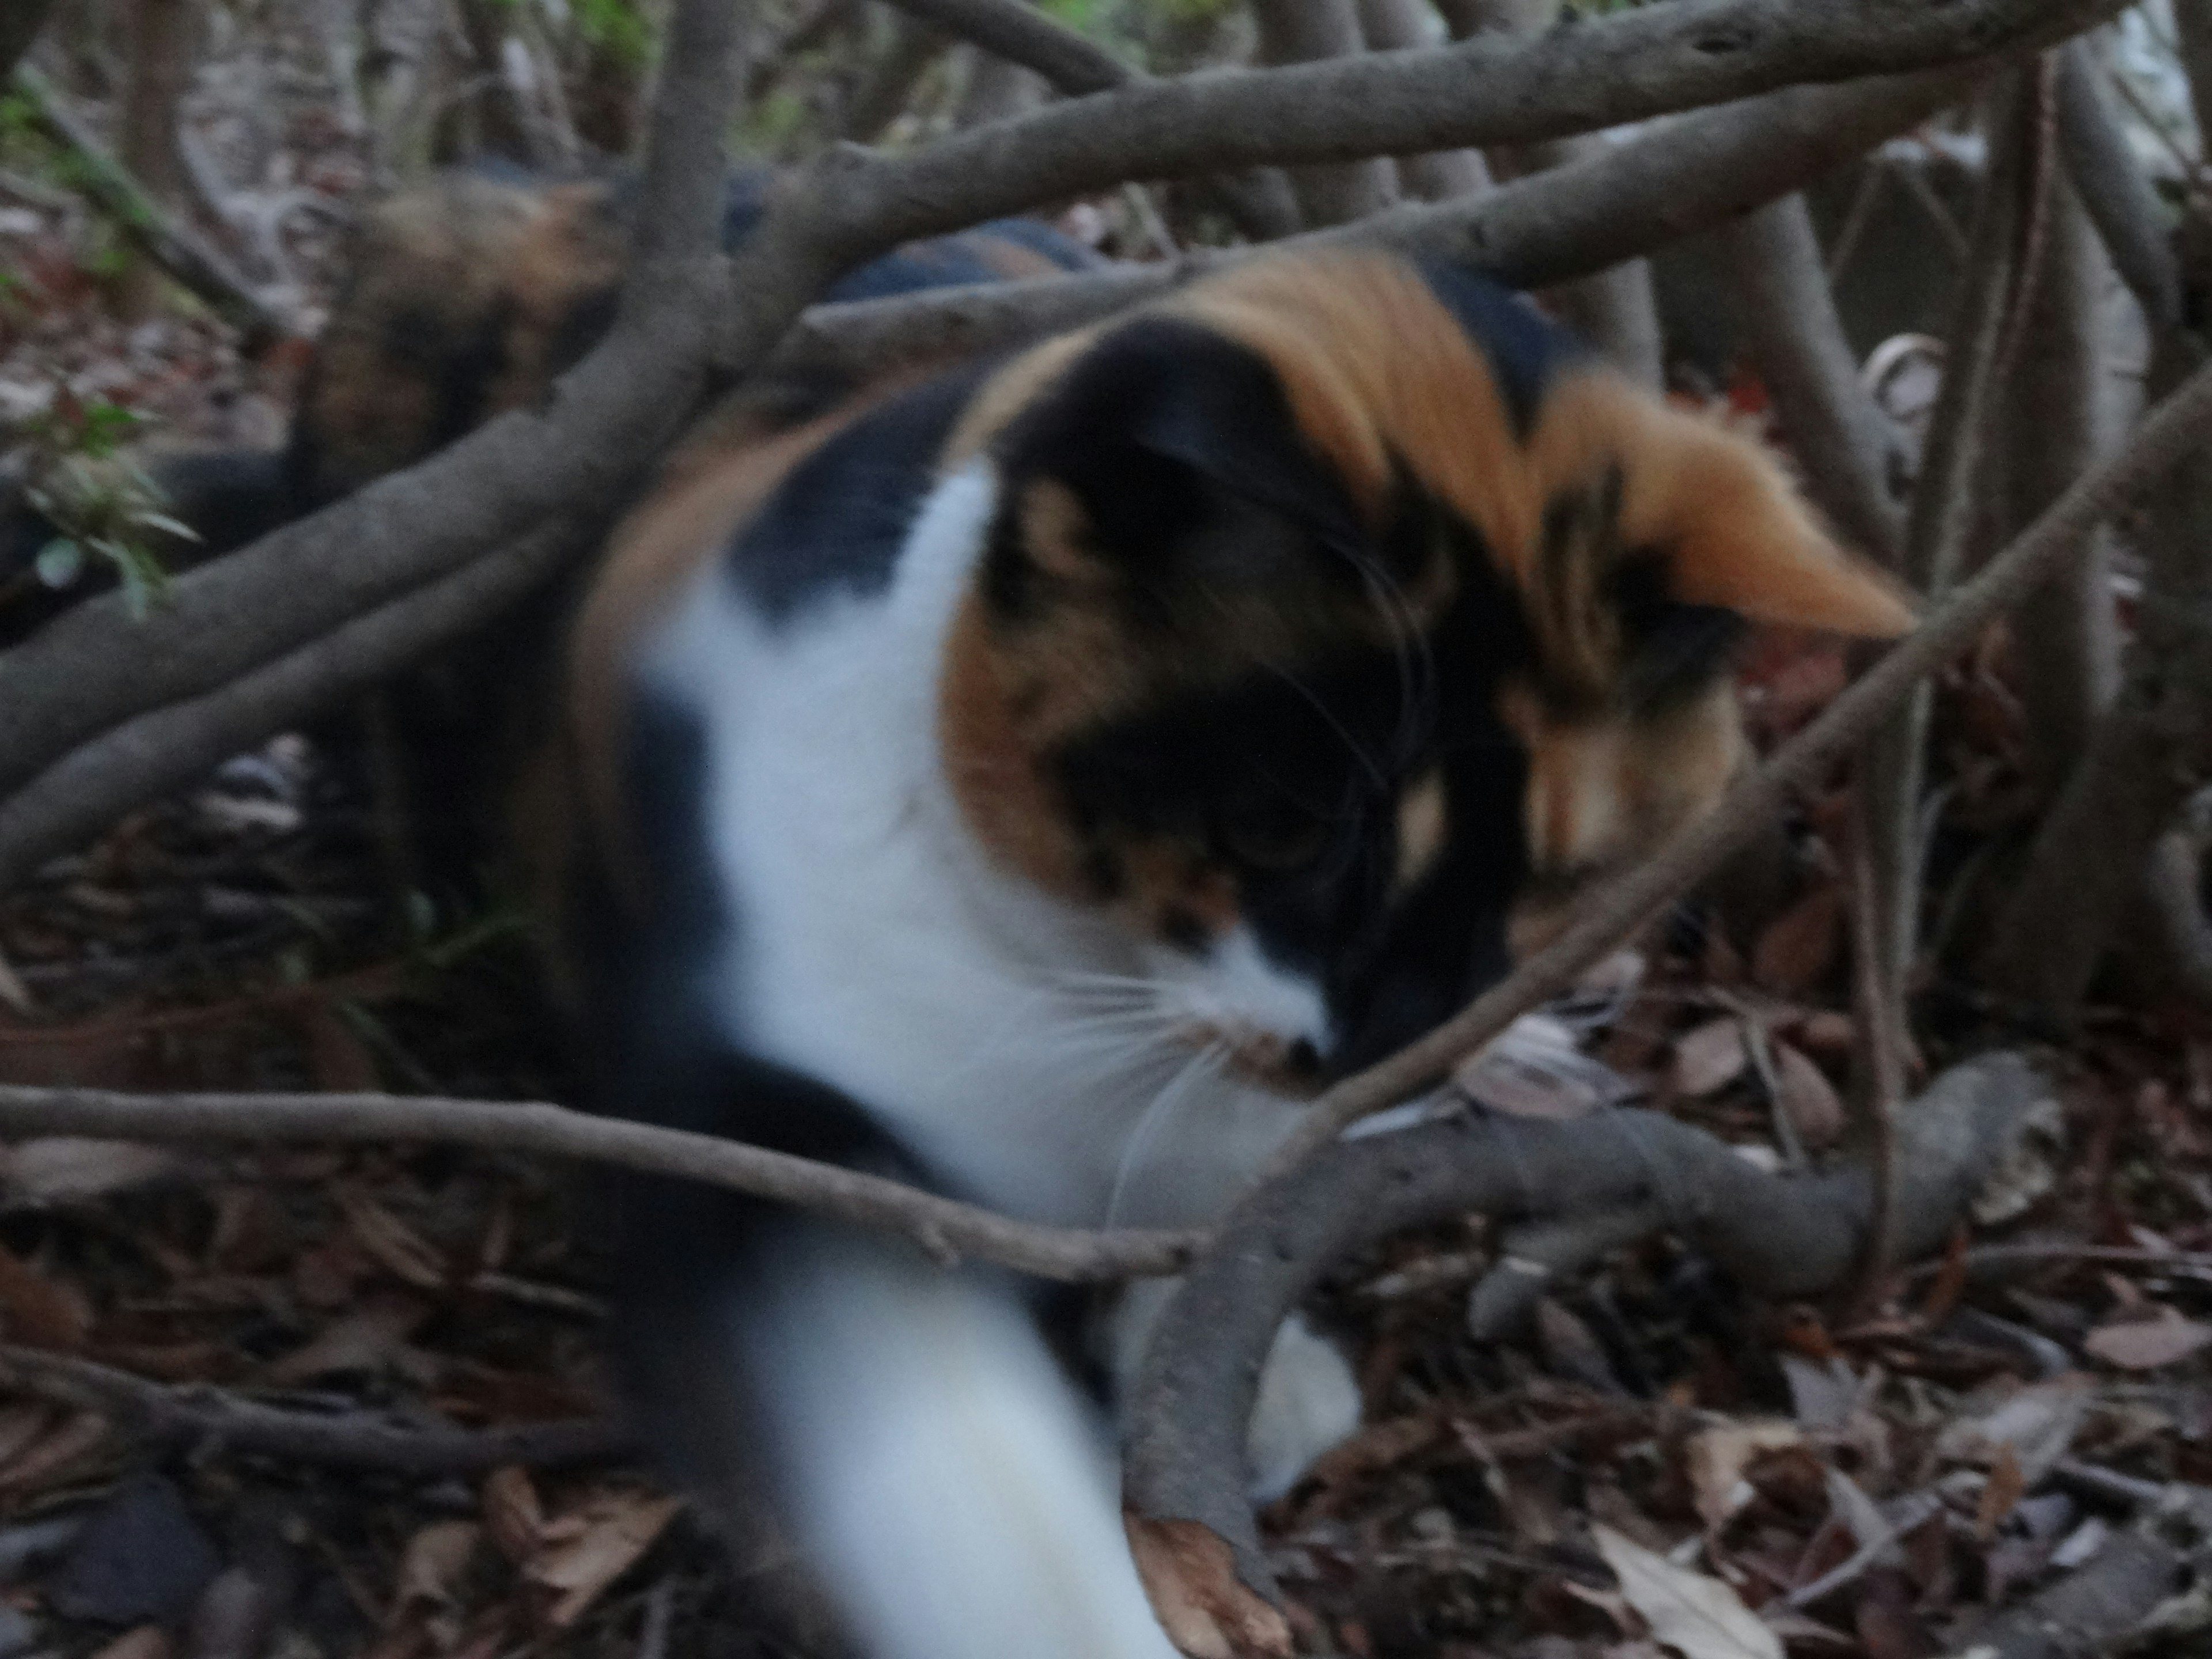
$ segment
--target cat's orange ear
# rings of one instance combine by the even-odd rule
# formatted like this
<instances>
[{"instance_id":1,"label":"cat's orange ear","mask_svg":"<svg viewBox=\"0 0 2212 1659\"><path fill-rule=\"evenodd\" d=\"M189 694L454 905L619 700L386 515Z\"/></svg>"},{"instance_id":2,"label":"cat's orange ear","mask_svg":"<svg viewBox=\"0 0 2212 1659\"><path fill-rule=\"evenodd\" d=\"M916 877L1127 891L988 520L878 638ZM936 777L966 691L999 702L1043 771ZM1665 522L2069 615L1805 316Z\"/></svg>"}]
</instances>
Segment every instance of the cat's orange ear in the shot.
<instances>
[{"instance_id":1,"label":"cat's orange ear","mask_svg":"<svg viewBox=\"0 0 2212 1659\"><path fill-rule=\"evenodd\" d=\"M1625 385L1594 378L1570 393L1575 434L1564 447L1575 450L1596 439L1622 460L1626 475L1620 533L1626 547L1651 550L1664 561L1670 595L1685 603L1724 607L1754 620L1871 638L1892 638L1911 631L1917 621L1910 596L1899 582L1871 563L1844 550L1825 531L1776 459L1755 441Z\"/></svg>"}]
</instances>

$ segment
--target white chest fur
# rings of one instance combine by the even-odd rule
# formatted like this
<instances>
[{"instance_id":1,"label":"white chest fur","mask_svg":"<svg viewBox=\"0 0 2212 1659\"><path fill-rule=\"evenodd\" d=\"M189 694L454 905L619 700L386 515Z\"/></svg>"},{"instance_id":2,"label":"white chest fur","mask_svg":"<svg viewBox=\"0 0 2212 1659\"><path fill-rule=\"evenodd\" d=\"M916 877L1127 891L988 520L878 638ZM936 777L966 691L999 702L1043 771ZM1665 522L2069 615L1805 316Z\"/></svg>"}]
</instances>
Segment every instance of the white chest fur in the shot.
<instances>
[{"instance_id":1,"label":"white chest fur","mask_svg":"<svg viewBox=\"0 0 2212 1659\"><path fill-rule=\"evenodd\" d=\"M696 714L707 730L706 828L732 927L708 989L728 1041L839 1086L975 1197L1018 1213L1073 1224L1180 1223L1209 1217L1242 1182L1297 1113L1292 1103L1235 1081L1167 1037L1165 1023L1142 1006L1143 953L1118 932L993 867L961 820L943 776L934 726L942 643L992 510L994 483L980 465L940 484L923 507L884 592L830 598L770 629L718 567L709 569L652 643L645 669L656 688Z\"/></svg>"}]
</instances>

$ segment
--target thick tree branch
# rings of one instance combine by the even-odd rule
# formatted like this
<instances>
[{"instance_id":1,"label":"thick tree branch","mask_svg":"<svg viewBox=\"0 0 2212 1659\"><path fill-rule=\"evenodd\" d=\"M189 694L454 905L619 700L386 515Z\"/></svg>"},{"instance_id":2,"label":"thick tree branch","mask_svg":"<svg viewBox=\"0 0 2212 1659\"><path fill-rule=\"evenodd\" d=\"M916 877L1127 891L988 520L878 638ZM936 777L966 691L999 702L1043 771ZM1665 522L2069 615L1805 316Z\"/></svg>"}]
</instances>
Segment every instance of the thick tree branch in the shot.
<instances>
[{"instance_id":1,"label":"thick tree branch","mask_svg":"<svg viewBox=\"0 0 2212 1659\"><path fill-rule=\"evenodd\" d=\"M824 281L894 243L1133 175L1178 175L1275 160L1324 161L1501 138L1534 138L1764 90L1796 79L1825 80L1971 57L2063 35L2109 13L2118 0L1965 0L1936 9L1869 0L1807 11L1786 0L1680 0L1503 48L1488 43L1128 87L957 136L913 154L879 156L835 149L783 181L760 228L714 293L713 216L688 211L719 188L720 118L734 92L730 9L696 0L678 10L655 115L640 245L617 329L556 390L547 410L505 416L431 461L176 582L166 611L133 628L110 598L88 602L0 660L0 791L17 786L86 738L146 708L198 695L455 566L541 519L615 499L696 400L703 357L738 373L757 362ZM711 307L719 336L711 355L698 349Z\"/></svg>"},{"instance_id":2,"label":"thick tree branch","mask_svg":"<svg viewBox=\"0 0 2212 1659\"><path fill-rule=\"evenodd\" d=\"M1740 219L1720 233L1720 245L1750 349L1785 436L1806 475L1809 494L1848 540L1887 564L1898 563L1905 518L1891 481L1901 469L1903 439L1894 424L1866 392L1838 314L1822 255L1803 198L1793 195Z\"/></svg>"},{"instance_id":3,"label":"thick tree branch","mask_svg":"<svg viewBox=\"0 0 2212 1659\"><path fill-rule=\"evenodd\" d=\"M366 1409L322 1413L264 1405L223 1389L166 1386L80 1358L10 1346L0 1347L0 1389L108 1415L128 1434L161 1446L198 1451L212 1447L234 1453L331 1467L440 1477L477 1475L508 1464L556 1467L610 1462L632 1450L629 1437L612 1424L588 1421L478 1430Z\"/></svg>"},{"instance_id":4,"label":"thick tree branch","mask_svg":"<svg viewBox=\"0 0 2212 1659\"><path fill-rule=\"evenodd\" d=\"M634 260L609 339L560 383L548 409L503 417L411 472L382 481L335 507L177 579L167 607L136 625L113 595L86 603L0 660L0 795L12 791L80 742L141 711L204 694L447 572L553 514L602 513L677 428L704 381L708 324L720 270L717 233L725 163L719 137L733 94L737 9L725 0L689 0L678 11L655 116Z\"/></svg>"},{"instance_id":5,"label":"thick tree branch","mask_svg":"<svg viewBox=\"0 0 2212 1659\"><path fill-rule=\"evenodd\" d=\"M1496 1217L1552 1218L1650 1206L1675 1231L1755 1291L1775 1296L1806 1295L1844 1283L1862 1256L1873 1201L1872 1181L1863 1167L1796 1178L1762 1174L1722 1141L1661 1114L1622 1110L1563 1123L1461 1112L1440 1122L1336 1144L1287 1178L1249 1195L1223 1221L1216 1243L1187 1275L1156 1325L1133 1393L1124 1490L1140 1564L1162 1554L1145 1548L1147 1531L1199 1525L1228 1547L1216 1565L1236 1582L1204 1583L1198 1599L1237 1608L1239 1591L1271 1597L1274 1592L1246 1495L1243 1441L1264 1355L1281 1321L1334 1262L1390 1233L1473 1211ZM1905 1116L1901 1245L1915 1254L1938 1244L1992 1176L2049 1118L2048 1090L2018 1056L1999 1054L1958 1067L1938 1080ZM1228 1652L1288 1651L1229 1643Z\"/></svg>"},{"instance_id":6,"label":"thick tree branch","mask_svg":"<svg viewBox=\"0 0 2212 1659\"><path fill-rule=\"evenodd\" d=\"M1555 289L1547 296L1561 318L1597 345L1623 371L1652 389L1661 388L1664 375L1664 345L1649 263L1632 258ZM1486 33L1529 36L1553 28L1561 16L1561 0L1473 0L1446 13L1455 37L1465 39ZM1601 136L1591 135L1492 149L1488 161L1500 177L1525 177L1601 155L1609 145Z\"/></svg>"},{"instance_id":7,"label":"thick tree branch","mask_svg":"<svg viewBox=\"0 0 2212 1659\"><path fill-rule=\"evenodd\" d=\"M1098 1232L1031 1225L884 1178L711 1136L588 1114L547 1103L485 1102L372 1094L140 1094L0 1085L0 1139L69 1134L101 1139L379 1145L433 1142L595 1161L656 1175L702 1182L902 1235L941 1260L970 1255L1056 1280L1086 1282L1177 1272L1189 1258L1200 1235L1142 1231Z\"/></svg>"},{"instance_id":8,"label":"thick tree branch","mask_svg":"<svg viewBox=\"0 0 2212 1659\"><path fill-rule=\"evenodd\" d=\"M349 622L320 639L198 696L165 706L123 723L76 750L13 794L0 798L0 892L31 875L46 860L70 850L153 795L181 787L275 732L307 721L405 667L425 652L461 638L531 591L597 540L604 521L596 516L543 525L488 556Z\"/></svg>"},{"instance_id":9,"label":"thick tree branch","mask_svg":"<svg viewBox=\"0 0 2212 1659\"><path fill-rule=\"evenodd\" d=\"M1272 64L1348 61L1362 55L1366 48L1353 0L1272 0L1251 10L1258 33L1258 56ZM1330 166L1294 169L1290 179L1309 227L1346 223L1376 212L1397 199L1397 172L1389 158L1373 155Z\"/></svg>"},{"instance_id":10,"label":"thick tree branch","mask_svg":"<svg viewBox=\"0 0 2212 1659\"><path fill-rule=\"evenodd\" d=\"M1804 184L1966 95L1985 65L1778 93L1681 118L1592 159L1446 204L1403 206L1356 225L1275 244L1284 249L1352 240L1371 241L1484 268L1513 286L1543 286L1570 279L1721 222ZM769 373L861 377L894 365L998 349L1096 320L1247 254L1232 251L1166 263L811 308L767 365Z\"/></svg>"},{"instance_id":11,"label":"thick tree branch","mask_svg":"<svg viewBox=\"0 0 2212 1659\"><path fill-rule=\"evenodd\" d=\"M1816 781L1836 760L1865 738L1921 678L1976 639L1983 629L2052 574L2090 530L2164 479L2185 459L2200 453L2212 430L2212 368L2207 367L2150 412L2121 455L2072 485L2032 526L1966 582L1767 763L1739 781L1706 818L1679 833L1657 855L1579 903L1558 937L1507 979L1401 1053L1332 1087L1313 1107L1273 1159L1267 1176L1278 1178L1335 1139L1352 1122L1435 1085L1456 1063L1497 1036L1516 1018L1571 988L1579 975L1752 837L1792 793Z\"/></svg>"},{"instance_id":12,"label":"thick tree branch","mask_svg":"<svg viewBox=\"0 0 2212 1659\"><path fill-rule=\"evenodd\" d=\"M1146 78L1108 50L1018 0L890 0L897 9L1009 61L1034 70L1065 95L1078 96L1107 90Z\"/></svg>"},{"instance_id":13,"label":"thick tree branch","mask_svg":"<svg viewBox=\"0 0 2212 1659\"><path fill-rule=\"evenodd\" d=\"M2095 225L2116 269L2134 295L2154 331L2172 326L2181 319L2181 278L2165 210L2141 162L2137 160L2103 91L2100 68L2089 44L2076 40L2061 54L2057 86L2058 133L2062 157L2079 198Z\"/></svg>"}]
</instances>

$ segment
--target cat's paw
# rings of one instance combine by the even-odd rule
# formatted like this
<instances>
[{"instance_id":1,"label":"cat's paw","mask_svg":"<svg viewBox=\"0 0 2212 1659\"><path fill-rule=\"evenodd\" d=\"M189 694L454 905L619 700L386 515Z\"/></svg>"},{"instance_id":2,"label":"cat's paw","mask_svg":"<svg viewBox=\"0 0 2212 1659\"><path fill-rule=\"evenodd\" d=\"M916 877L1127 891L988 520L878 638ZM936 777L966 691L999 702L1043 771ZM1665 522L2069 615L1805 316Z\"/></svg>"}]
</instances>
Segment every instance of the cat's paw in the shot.
<instances>
[{"instance_id":1,"label":"cat's paw","mask_svg":"<svg viewBox=\"0 0 2212 1659\"><path fill-rule=\"evenodd\" d=\"M1318 1456L1349 1436L1358 1425L1362 1407L1360 1391L1350 1364L1335 1344L1316 1332L1300 1315L1293 1314L1280 1326L1264 1365L1246 1443L1253 1500L1265 1504L1285 1493Z\"/></svg>"}]
</instances>

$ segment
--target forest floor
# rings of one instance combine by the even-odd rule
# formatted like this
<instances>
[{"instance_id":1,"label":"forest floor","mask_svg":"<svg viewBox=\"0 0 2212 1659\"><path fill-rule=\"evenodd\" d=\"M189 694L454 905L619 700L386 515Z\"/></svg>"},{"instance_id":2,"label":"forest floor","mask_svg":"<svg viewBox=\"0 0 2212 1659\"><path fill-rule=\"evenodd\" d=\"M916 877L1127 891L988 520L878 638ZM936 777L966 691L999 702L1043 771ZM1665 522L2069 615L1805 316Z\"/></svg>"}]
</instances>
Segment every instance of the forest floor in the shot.
<instances>
[{"instance_id":1,"label":"forest floor","mask_svg":"<svg viewBox=\"0 0 2212 1659\"><path fill-rule=\"evenodd\" d=\"M1717 1577L1808 1658L1917 1659L1957 1650L1976 1620L2098 1559L2154 1486L2212 1481L2212 1031L2184 1012L2112 1006L2043 1049L2064 1110L2067 1153L2027 1210L1899 1276L1879 1316L1753 1301L1673 1243L1641 1246L1540 1303L1526 1332L1479 1342L1468 1331L1467 1299L1498 1246L1477 1223L1405 1238L1334 1274L1322 1306L1361 1353L1368 1425L1268 1514L1268 1534L1305 1647L1376 1659L1651 1659L1661 1603ZM443 1151L246 1152L44 1140L0 1149L0 1340L159 1383L172 1405L246 1397L364 1431L350 1463L331 1468L191 1432L148 1439L143 1416L38 1380L0 1382L0 1651L125 1658L779 1654L706 1529L632 1460L425 1473L380 1456L371 1429L444 1423L488 1430L607 1418L601 1229L589 1179L531 1160ZM572 1097L520 911L440 912L410 896L353 750L349 716L241 757L0 902L0 1082L180 1089L387 1089L500 1098ZM1563 1117L1634 1102L1679 1115L1778 1164L1828 1155L1845 1134L1847 931L1838 872L1842 796L1812 802L1760 892L1677 924L1608 968L1554 1018L1553 1056L1469 1080L1487 1109ZM0 414L20 416L51 396L137 409L182 439L267 443L282 432L287 368L245 363L216 325L174 314L129 328L108 319L71 210L0 175L0 240L15 280L0 302ZM1948 677L1936 731L1948 800L1933 864L1938 930L1970 919L2027 805L2001 645ZM1747 674L1755 723L1769 742L1803 721L1843 681L1834 651L1777 640ZM1966 987L1919 987L1916 1030L1929 1071L2005 1033ZM1737 1659L1752 1650L1675 1626L1668 1638L1686 1659ZM1658 1557L1634 1586L1617 1586L1601 1535ZM328 273L328 241L300 252L308 288ZM2207 1652L2203 1627L2164 1650Z\"/></svg>"}]
</instances>

